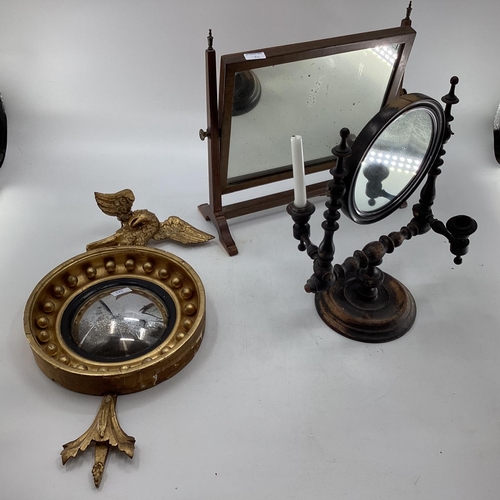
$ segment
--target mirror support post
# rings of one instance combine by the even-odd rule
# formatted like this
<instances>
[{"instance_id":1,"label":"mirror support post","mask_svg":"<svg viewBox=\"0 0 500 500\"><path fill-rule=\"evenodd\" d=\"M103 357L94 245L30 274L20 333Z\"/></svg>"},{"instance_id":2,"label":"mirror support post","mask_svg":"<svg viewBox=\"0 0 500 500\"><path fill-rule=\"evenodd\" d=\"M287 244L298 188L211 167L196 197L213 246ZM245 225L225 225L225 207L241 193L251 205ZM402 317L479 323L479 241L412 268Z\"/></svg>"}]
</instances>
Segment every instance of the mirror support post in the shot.
<instances>
[{"instance_id":1,"label":"mirror support post","mask_svg":"<svg viewBox=\"0 0 500 500\"><path fill-rule=\"evenodd\" d=\"M346 190L344 179L348 173L344 165L344 159L351 155L351 149L347 143L350 132L346 127L340 131L341 143L332 149L332 154L338 159L330 170L332 178L327 185L327 192L330 198L326 203L327 209L324 213L325 221L321 224L325 234L319 246L315 246L310 240L310 227L308 222L314 211L314 206L309 201L304 208L296 207L292 201L287 207L287 211L294 222L293 230L294 238L300 241L299 250L307 250L307 254L313 261L313 273L304 287L305 291L309 293L316 293L327 290L334 285L334 276L332 263L335 253L334 234L339 228L338 221L340 217L341 200Z\"/></svg>"},{"instance_id":2,"label":"mirror support post","mask_svg":"<svg viewBox=\"0 0 500 500\"><path fill-rule=\"evenodd\" d=\"M220 241L230 256L236 255L238 252L236 245L230 233L226 218L222 206L222 193L219 180L221 176L220 167L220 135L218 111L216 67L216 52L213 48L213 40L212 31L209 29L208 39L208 46L205 52L206 78L207 122L207 131L201 129L199 133L201 140L208 139L209 185L209 204L204 204L197 206L206 221L212 221L218 232Z\"/></svg>"},{"instance_id":3,"label":"mirror support post","mask_svg":"<svg viewBox=\"0 0 500 500\"><path fill-rule=\"evenodd\" d=\"M421 192L419 203L413 207L414 219L412 220L419 228L419 235L431 230L446 237L450 244L450 252L455 256L454 263L459 266L462 262L462 257L467 254L469 243L468 237L476 231L478 226L475 220L468 216L464 215L458 215L453 217L445 224L441 221L435 218L432 211L432 207L436 194L436 185L437 177L442 173L440 168L444 163L442 157L445 153L444 149L441 149L440 154L428 174L428 179ZM446 127L442 145L446 144L450 138L452 134L450 123L454 118L451 113L452 107L460 101L455 93L455 88L459 81L458 77L455 76L450 79L450 92L441 98L445 106Z\"/></svg>"}]
</instances>

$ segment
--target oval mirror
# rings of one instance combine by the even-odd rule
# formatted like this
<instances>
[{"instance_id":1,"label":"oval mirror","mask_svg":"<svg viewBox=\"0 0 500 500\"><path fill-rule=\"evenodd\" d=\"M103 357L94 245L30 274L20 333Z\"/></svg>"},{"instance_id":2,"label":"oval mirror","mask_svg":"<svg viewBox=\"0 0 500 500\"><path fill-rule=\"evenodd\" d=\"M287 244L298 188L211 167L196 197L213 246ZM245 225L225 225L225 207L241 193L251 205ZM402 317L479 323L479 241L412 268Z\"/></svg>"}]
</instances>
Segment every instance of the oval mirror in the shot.
<instances>
[{"instance_id":1,"label":"oval mirror","mask_svg":"<svg viewBox=\"0 0 500 500\"><path fill-rule=\"evenodd\" d=\"M371 119L356 139L352 147L352 155L348 160L349 173L346 179L346 195L344 201L344 208L348 216L356 222L362 224L375 222L384 218L402 205L413 192L426 174L438 155L442 141L445 127L444 111L438 102L422 94L406 94L394 100Z\"/></svg>"}]
</instances>

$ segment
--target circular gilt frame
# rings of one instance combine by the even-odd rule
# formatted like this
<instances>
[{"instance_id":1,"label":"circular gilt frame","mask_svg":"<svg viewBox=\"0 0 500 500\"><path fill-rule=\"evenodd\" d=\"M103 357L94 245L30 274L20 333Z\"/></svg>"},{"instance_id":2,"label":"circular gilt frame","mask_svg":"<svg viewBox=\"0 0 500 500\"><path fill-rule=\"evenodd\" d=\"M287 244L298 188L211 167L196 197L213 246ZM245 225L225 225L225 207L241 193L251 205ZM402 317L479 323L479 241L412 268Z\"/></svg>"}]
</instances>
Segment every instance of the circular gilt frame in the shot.
<instances>
[{"instance_id":1,"label":"circular gilt frame","mask_svg":"<svg viewBox=\"0 0 500 500\"><path fill-rule=\"evenodd\" d=\"M199 348L203 337L205 325L205 291L199 276L186 262L172 254L160 250L144 247L116 247L88 251L64 262L45 276L34 289L27 302L24 315L24 329L36 361L43 373L56 382L73 391L92 395L127 394L147 389L173 376L189 363ZM76 298L90 288L98 284L108 284L125 278L156 285L169 295L175 307L176 317L173 327L167 338L144 354L124 361L114 362L95 361L76 353L65 340L61 330L61 320L68 305Z\"/></svg>"}]
</instances>

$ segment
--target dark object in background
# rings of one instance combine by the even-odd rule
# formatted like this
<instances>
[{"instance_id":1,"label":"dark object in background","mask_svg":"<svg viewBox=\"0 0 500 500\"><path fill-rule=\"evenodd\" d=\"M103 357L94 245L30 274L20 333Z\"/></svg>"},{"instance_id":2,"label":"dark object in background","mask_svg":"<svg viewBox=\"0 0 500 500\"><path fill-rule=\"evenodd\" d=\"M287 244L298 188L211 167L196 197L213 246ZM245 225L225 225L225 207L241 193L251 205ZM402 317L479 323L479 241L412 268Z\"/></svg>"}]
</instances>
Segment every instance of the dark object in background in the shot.
<instances>
[{"instance_id":1,"label":"dark object in background","mask_svg":"<svg viewBox=\"0 0 500 500\"><path fill-rule=\"evenodd\" d=\"M238 116L247 113L256 107L261 97L261 85L259 80L253 71L249 70L235 73L235 80L232 116Z\"/></svg>"},{"instance_id":2,"label":"dark object in background","mask_svg":"<svg viewBox=\"0 0 500 500\"><path fill-rule=\"evenodd\" d=\"M2 166L5 156L7 144L7 119L1 95L0 93L0 167Z\"/></svg>"},{"instance_id":3,"label":"dark object in background","mask_svg":"<svg viewBox=\"0 0 500 500\"><path fill-rule=\"evenodd\" d=\"M500 163L500 106L499 104L494 120L493 134L494 138L494 149L495 157L498 163Z\"/></svg>"}]
</instances>

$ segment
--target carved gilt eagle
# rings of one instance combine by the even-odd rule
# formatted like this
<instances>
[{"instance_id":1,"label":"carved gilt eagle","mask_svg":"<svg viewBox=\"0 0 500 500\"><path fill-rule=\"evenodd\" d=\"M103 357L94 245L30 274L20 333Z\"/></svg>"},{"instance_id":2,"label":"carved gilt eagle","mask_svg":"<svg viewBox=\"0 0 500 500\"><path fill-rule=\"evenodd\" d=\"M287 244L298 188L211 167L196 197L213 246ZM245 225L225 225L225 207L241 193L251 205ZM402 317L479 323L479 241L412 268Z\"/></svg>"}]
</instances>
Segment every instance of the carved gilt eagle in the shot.
<instances>
[{"instance_id":1,"label":"carved gilt eagle","mask_svg":"<svg viewBox=\"0 0 500 500\"><path fill-rule=\"evenodd\" d=\"M94 192L95 199L102 212L108 215L117 217L121 224L120 228L111 236L94 242L87 245L87 250L91 250L104 247L132 245L145 246L152 239L159 241L164 240L170 240L186 244L197 244L207 242L215 237L195 228L178 217L172 216L161 223L154 213L144 209L131 211L135 198L133 192L128 188L115 193L109 194Z\"/></svg>"}]
</instances>

